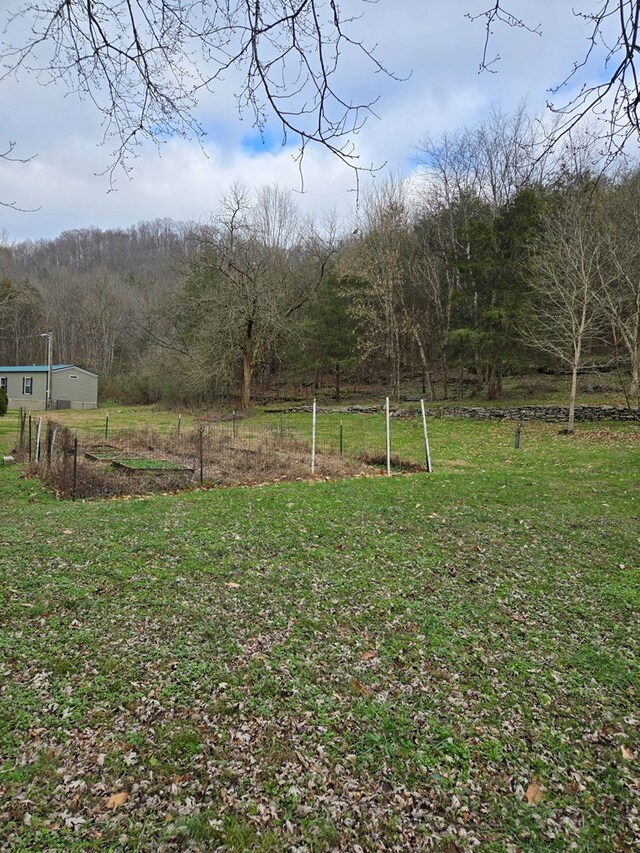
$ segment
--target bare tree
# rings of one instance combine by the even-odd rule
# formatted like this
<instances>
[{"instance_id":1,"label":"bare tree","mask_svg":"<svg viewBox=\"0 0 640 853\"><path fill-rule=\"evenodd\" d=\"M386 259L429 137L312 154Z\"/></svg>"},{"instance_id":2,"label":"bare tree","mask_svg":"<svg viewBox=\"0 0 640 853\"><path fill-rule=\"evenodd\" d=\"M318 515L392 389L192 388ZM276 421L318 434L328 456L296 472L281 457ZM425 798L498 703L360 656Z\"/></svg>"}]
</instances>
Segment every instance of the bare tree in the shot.
<instances>
[{"instance_id":1,"label":"bare tree","mask_svg":"<svg viewBox=\"0 0 640 853\"><path fill-rule=\"evenodd\" d=\"M279 121L285 141L291 135L299 141L301 157L308 142L320 143L345 162L356 166L353 138L371 110L372 102L358 103L338 88L339 67L364 56L376 71L385 71L370 47L352 33L359 15L343 15L336 0L137 0L116 0L107 4L99 0L25 0L8 16L0 58L5 76L33 72L43 83L60 80L82 97L89 99L104 116L105 138L116 140L116 149L110 171L126 163L133 147L144 137L158 140L177 134L200 138L205 134L196 117L197 104L205 92L213 92L224 76L241 74L237 101L240 113L249 112L261 133L271 115Z\"/></svg>"},{"instance_id":2,"label":"bare tree","mask_svg":"<svg viewBox=\"0 0 640 853\"><path fill-rule=\"evenodd\" d=\"M362 281L363 287L354 294L351 310L359 325L359 344L363 357L378 356L384 360L387 370L389 394L399 397L402 354L403 323L407 315L402 297L407 276L410 217L404 182L390 177L364 192L361 202L357 233L345 249L339 262L340 275Z\"/></svg>"},{"instance_id":3,"label":"bare tree","mask_svg":"<svg viewBox=\"0 0 640 853\"><path fill-rule=\"evenodd\" d=\"M241 387L240 402L243 409L249 408L252 379L257 366L272 353L274 348L293 333L296 314L315 294L336 250L335 235L331 233L322 238L302 220L290 194L273 187L262 187L253 198L243 187L235 186L222 200L220 210L211 225L195 235L201 251L192 259L185 306L185 323L194 329L189 370L192 381L198 384L214 381L219 385L232 386L236 376L239 356L241 365Z\"/></svg>"},{"instance_id":4,"label":"bare tree","mask_svg":"<svg viewBox=\"0 0 640 853\"><path fill-rule=\"evenodd\" d=\"M419 274L431 306L432 339L442 366L445 398L447 394L447 345L452 335L462 376L464 360L475 362L479 383L485 371L479 342L488 338L478 330L483 316L496 308L498 280L493 281L485 294L476 272L479 267L470 236L480 223L487 232L495 225L500 213L524 187L541 182L557 166L543 150L544 142L540 122L530 117L523 102L511 115L494 108L482 123L434 138L426 134L418 144L416 158L424 173L419 198L421 213L418 234L423 244L420 255ZM497 394L501 372L500 359L492 358L488 370L489 396ZM451 329L453 303L460 302L465 290L469 291L467 317L457 317L458 328ZM474 350L465 353L465 346Z\"/></svg>"},{"instance_id":5,"label":"bare tree","mask_svg":"<svg viewBox=\"0 0 640 853\"><path fill-rule=\"evenodd\" d=\"M539 117L528 114L526 102L522 101L512 113L505 113L496 107L492 108L485 119L476 125L437 137L425 134L416 147L416 159L427 177L425 193L436 199L441 207L446 207L464 197L477 197L490 204L494 211L510 201L522 187L547 180L556 171L566 152L560 152L557 158L553 158L545 148L545 134Z\"/></svg>"},{"instance_id":6,"label":"bare tree","mask_svg":"<svg viewBox=\"0 0 640 853\"><path fill-rule=\"evenodd\" d=\"M571 376L567 432L572 433L574 428L578 373L588 348L602 330L604 318L600 302L603 289L608 283L606 240L601 228L601 222L598 208L599 200L591 191L577 191L567 195L549 215L544 233L539 239L536 252L531 261L531 285L534 303L524 320L523 331L527 343L556 358L570 370Z\"/></svg>"},{"instance_id":7,"label":"bare tree","mask_svg":"<svg viewBox=\"0 0 640 853\"><path fill-rule=\"evenodd\" d=\"M43 307L40 295L35 288L26 281L17 281L0 277L0 361L8 364L13 363L18 364L41 360L41 340L40 335L43 325Z\"/></svg>"},{"instance_id":8,"label":"bare tree","mask_svg":"<svg viewBox=\"0 0 640 853\"><path fill-rule=\"evenodd\" d=\"M601 293L603 307L610 319L614 345L617 354L619 345L625 351L629 361L631 379L627 395L638 406L640 398L640 246L638 240L640 229L640 172L624 177L618 186L612 188L607 192L605 212L602 223L602 231L605 236L610 269Z\"/></svg>"},{"instance_id":9,"label":"bare tree","mask_svg":"<svg viewBox=\"0 0 640 853\"><path fill-rule=\"evenodd\" d=\"M12 265L12 242L6 229L0 227L0 276L7 276Z\"/></svg>"}]
</instances>

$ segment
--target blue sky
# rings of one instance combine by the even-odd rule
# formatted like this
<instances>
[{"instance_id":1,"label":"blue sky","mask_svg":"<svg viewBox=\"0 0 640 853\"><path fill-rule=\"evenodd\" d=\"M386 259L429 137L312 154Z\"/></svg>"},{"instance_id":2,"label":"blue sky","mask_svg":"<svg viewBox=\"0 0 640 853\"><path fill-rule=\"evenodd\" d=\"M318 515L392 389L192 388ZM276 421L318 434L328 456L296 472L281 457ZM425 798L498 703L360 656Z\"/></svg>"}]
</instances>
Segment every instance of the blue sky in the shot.
<instances>
[{"instance_id":1,"label":"blue sky","mask_svg":"<svg viewBox=\"0 0 640 853\"><path fill-rule=\"evenodd\" d=\"M215 208L217 199L234 181L253 186L275 183L298 192L302 186L294 139L283 148L278 123L267 125L264 144L246 115L241 122L235 98L239 80L232 75L198 107L198 117L207 134L202 142L169 137L160 147L145 142L129 162L130 174L116 173L115 192L103 172L109 165L112 145L103 145L100 118L90 103L66 94L62 86L40 87L32 76L0 82L0 149L6 140L15 142L17 154L36 157L28 163L0 163L0 198L37 211L26 213L0 208L0 229L8 240L51 238L67 229L87 227L121 227L158 217L202 221ZM453 0L445 4L432 0L380 0L375 4L344 0L343 10L363 13L351 27L369 45L376 45L376 56L404 82L373 73L366 63L353 61L340 69L340 86L355 101L377 100L375 112L355 139L362 166L386 164L391 173L408 175L415 167L415 146L426 133L436 136L482 120L493 106L510 112L526 97L531 112L543 112L550 88L561 82L587 46L588 29L573 15L571 0L512 0L513 12L525 14L531 26L542 25L543 36L496 25L491 49L502 56L493 73L478 73L484 38L483 22L468 20L464 15L486 9L487 0ZM304 191L298 202L308 211L335 207L347 217L354 204L354 173L324 150L308 147L303 163ZM374 178L364 174L363 185ZM6 0L9 7L19 0Z\"/></svg>"}]
</instances>

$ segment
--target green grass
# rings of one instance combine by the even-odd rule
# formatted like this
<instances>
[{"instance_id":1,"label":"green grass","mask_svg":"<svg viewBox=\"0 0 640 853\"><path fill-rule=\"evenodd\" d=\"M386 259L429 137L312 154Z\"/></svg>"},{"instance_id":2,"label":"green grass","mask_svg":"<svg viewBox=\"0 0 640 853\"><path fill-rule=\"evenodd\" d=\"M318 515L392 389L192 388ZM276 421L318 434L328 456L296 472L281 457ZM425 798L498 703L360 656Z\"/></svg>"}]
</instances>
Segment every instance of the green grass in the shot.
<instances>
[{"instance_id":1,"label":"green grass","mask_svg":"<svg viewBox=\"0 0 640 853\"><path fill-rule=\"evenodd\" d=\"M552 425L526 424L519 452L513 446L513 425L436 418L429 423L435 473L232 489L71 504L56 500L17 466L0 468L0 840L12 851L179 850L271 851L379 850L629 851L638 843L640 635L640 441L634 425L581 425L575 437L560 436ZM419 423L393 421L394 448L409 458L422 459ZM342 417L345 434L375 443L381 437L379 419ZM8 449L16 434L17 419L0 419L0 443ZM540 803L528 805L525 792L535 777L545 789ZM109 809L110 795L127 792L126 802ZM322 422L334 437L336 420Z\"/></svg>"},{"instance_id":2,"label":"green grass","mask_svg":"<svg viewBox=\"0 0 640 853\"><path fill-rule=\"evenodd\" d=\"M142 426L162 433L177 430L180 422L180 429L191 429L197 420L193 413L180 413L151 406L121 406L116 403L105 402L96 410L61 410L50 413L55 420L73 429L81 427L85 430L91 430L97 438L105 438L105 429L108 435L114 431L133 429ZM41 412L32 414L35 417L46 414Z\"/></svg>"},{"instance_id":3,"label":"green grass","mask_svg":"<svg viewBox=\"0 0 640 853\"><path fill-rule=\"evenodd\" d=\"M118 465L123 465L130 469L143 471L148 470L154 471L158 470L162 471L167 470L185 470L183 466L168 460L136 457L118 456L117 461Z\"/></svg>"}]
</instances>

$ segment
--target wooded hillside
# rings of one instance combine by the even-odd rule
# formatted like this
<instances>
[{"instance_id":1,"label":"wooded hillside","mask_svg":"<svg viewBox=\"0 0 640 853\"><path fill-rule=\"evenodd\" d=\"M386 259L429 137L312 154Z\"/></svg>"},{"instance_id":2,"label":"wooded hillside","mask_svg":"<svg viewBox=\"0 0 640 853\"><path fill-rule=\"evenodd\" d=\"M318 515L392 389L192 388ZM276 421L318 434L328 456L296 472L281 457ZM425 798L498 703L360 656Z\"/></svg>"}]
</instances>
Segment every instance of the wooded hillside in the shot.
<instances>
[{"instance_id":1,"label":"wooded hillside","mask_svg":"<svg viewBox=\"0 0 640 853\"><path fill-rule=\"evenodd\" d=\"M408 380L431 399L462 395L469 384L490 400L498 396L504 375L534 369L563 370L574 379L586 364L621 372L630 398L637 403L640 365L640 172L628 168L604 173L587 140L573 141L552 156L541 154L535 125L522 111L511 117L495 114L479 127L419 143L420 177L409 183L381 177L360 197L356 221L302 217L292 195L272 185L253 193L235 185L219 202L206 226L160 220L109 232L91 228L63 233L55 240L7 244L0 249L0 363L44 362L43 331L53 331L54 361L76 363L101 374L102 395L128 402L202 403L232 397L246 408L256 390L331 384L337 397L343 382L372 382L395 398Z\"/></svg>"}]
</instances>

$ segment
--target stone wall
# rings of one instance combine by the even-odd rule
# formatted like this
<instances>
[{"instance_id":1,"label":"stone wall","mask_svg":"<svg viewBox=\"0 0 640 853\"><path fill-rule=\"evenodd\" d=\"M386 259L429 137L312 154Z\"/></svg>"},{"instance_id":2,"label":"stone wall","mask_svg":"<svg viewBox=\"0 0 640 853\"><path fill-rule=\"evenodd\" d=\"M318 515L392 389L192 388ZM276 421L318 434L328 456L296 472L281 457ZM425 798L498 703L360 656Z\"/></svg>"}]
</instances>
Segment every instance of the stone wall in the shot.
<instances>
[{"instance_id":1,"label":"stone wall","mask_svg":"<svg viewBox=\"0 0 640 853\"><path fill-rule=\"evenodd\" d=\"M556 423L566 423L568 419L569 406L525 406L505 408L454 406L444 406L440 408L428 408L427 413L432 417L444 416L473 418L484 420L492 419L522 421L527 420L540 420ZM575 422L608 420L619 421L629 421L640 420L638 409L632 409L619 405L614 406L610 405L576 405L575 410ZM396 411L396 416L416 416L420 414L419 408L411 411Z\"/></svg>"},{"instance_id":2,"label":"stone wall","mask_svg":"<svg viewBox=\"0 0 640 853\"><path fill-rule=\"evenodd\" d=\"M526 406L503 408L452 405L439 407L430 407L425 410L429 417L463 417L484 420L512 420L516 421L539 420L556 423L566 423L568 419L568 406ZM575 409L575 421L579 422L607 420L612 421L640 421L639 409L632 409L619 405L604 405L600 406L588 405L577 405ZM317 407L317 414L345 414L349 413L364 414L384 412L384 406L354 406L339 407ZM421 417L421 408L392 409L391 417ZM281 413L312 413L312 406L295 406L287 409L267 409L268 412Z\"/></svg>"}]
</instances>

